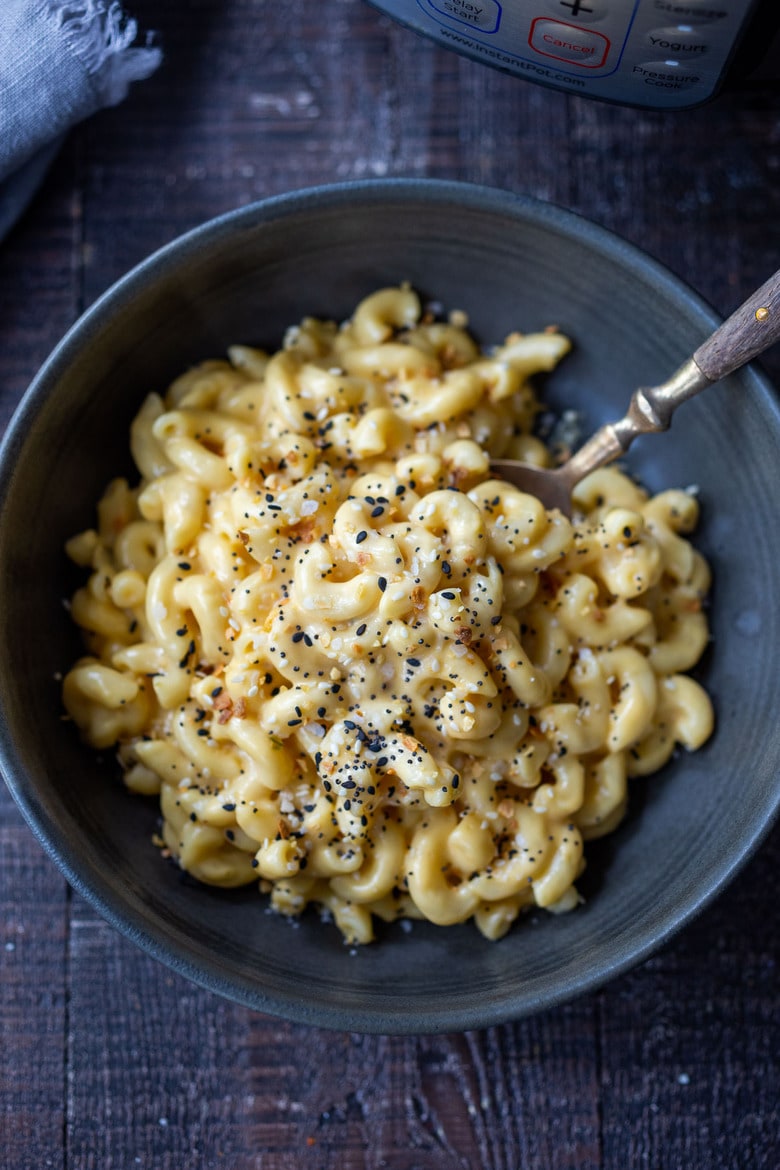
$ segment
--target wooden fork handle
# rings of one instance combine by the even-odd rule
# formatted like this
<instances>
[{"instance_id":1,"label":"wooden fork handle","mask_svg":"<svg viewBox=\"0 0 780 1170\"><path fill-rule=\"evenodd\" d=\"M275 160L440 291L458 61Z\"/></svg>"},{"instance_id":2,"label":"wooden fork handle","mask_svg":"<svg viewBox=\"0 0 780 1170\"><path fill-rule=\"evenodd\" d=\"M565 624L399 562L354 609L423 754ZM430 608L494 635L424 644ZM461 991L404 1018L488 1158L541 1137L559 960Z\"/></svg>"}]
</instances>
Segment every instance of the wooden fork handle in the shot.
<instances>
[{"instance_id":1,"label":"wooden fork handle","mask_svg":"<svg viewBox=\"0 0 780 1170\"><path fill-rule=\"evenodd\" d=\"M780 339L780 271L778 271L731 315L665 383L655 387L637 390L632 397L628 411L622 419L604 426L564 464L571 487L591 471L619 457L639 435L667 430L677 407L704 389L747 363Z\"/></svg>"},{"instance_id":2,"label":"wooden fork handle","mask_svg":"<svg viewBox=\"0 0 780 1170\"><path fill-rule=\"evenodd\" d=\"M717 381L752 360L780 339L780 271L778 271L737 309L693 354L695 362L710 381Z\"/></svg>"}]
</instances>

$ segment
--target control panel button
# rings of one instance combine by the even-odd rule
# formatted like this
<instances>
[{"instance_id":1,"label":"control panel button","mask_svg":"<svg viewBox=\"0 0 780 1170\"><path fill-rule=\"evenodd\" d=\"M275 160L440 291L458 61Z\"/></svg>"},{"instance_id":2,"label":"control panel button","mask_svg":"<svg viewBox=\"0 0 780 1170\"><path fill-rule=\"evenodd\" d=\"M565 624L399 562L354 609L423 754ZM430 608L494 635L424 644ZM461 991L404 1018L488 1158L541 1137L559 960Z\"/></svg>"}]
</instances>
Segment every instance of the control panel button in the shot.
<instances>
[{"instance_id":1,"label":"control panel button","mask_svg":"<svg viewBox=\"0 0 780 1170\"><path fill-rule=\"evenodd\" d=\"M669 54L671 56L683 56L687 59L696 56L702 56L708 52L709 46L706 36L702 30L688 25L679 25L675 27L660 28L652 30L646 34L645 40L655 53Z\"/></svg>"},{"instance_id":2,"label":"control panel button","mask_svg":"<svg viewBox=\"0 0 780 1170\"><path fill-rule=\"evenodd\" d=\"M610 40L598 32L562 22L551 18L539 17L532 22L528 43L538 54L577 65L581 68L590 69L598 68L605 63L610 47Z\"/></svg>"},{"instance_id":3,"label":"control panel button","mask_svg":"<svg viewBox=\"0 0 780 1170\"><path fill-rule=\"evenodd\" d=\"M493 33L498 30L501 19L502 10L501 5L497 0L426 0L426 6L438 14L448 17L468 26L486 33Z\"/></svg>"},{"instance_id":4,"label":"control panel button","mask_svg":"<svg viewBox=\"0 0 780 1170\"><path fill-rule=\"evenodd\" d=\"M643 83L649 90L674 92L691 88L701 82L701 75L686 62L680 62L669 59L647 62L635 65L632 70L632 76L637 80Z\"/></svg>"},{"instance_id":5,"label":"control panel button","mask_svg":"<svg viewBox=\"0 0 780 1170\"><path fill-rule=\"evenodd\" d=\"M610 6L603 0L546 0L545 6L551 14L564 21L575 21L579 25L595 23L604 20L610 13Z\"/></svg>"},{"instance_id":6,"label":"control panel button","mask_svg":"<svg viewBox=\"0 0 780 1170\"><path fill-rule=\"evenodd\" d=\"M715 24L729 17L729 9L711 0L654 0L653 6L659 14L676 23Z\"/></svg>"}]
</instances>

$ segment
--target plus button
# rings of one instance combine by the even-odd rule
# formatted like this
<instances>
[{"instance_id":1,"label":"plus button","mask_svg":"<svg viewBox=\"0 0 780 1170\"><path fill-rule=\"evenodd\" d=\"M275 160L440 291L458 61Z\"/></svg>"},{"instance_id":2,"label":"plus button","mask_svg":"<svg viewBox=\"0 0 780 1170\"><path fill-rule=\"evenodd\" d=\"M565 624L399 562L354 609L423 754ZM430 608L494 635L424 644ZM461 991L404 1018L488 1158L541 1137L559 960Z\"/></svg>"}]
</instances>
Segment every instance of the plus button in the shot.
<instances>
[{"instance_id":1,"label":"plus button","mask_svg":"<svg viewBox=\"0 0 780 1170\"><path fill-rule=\"evenodd\" d=\"M560 0L561 6L562 6L571 10L571 15L576 17L582 12L591 12L594 10L582 3L582 0Z\"/></svg>"}]
</instances>

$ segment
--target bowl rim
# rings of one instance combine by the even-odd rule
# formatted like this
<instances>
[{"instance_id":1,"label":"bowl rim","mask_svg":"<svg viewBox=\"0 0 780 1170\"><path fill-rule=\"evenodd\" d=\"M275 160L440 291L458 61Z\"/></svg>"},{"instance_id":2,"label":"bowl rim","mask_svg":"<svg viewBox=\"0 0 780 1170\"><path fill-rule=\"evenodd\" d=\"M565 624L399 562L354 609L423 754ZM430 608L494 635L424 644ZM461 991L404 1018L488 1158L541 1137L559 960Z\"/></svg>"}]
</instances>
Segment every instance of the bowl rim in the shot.
<instances>
[{"instance_id":1,"label":"bowl rim","mask_svg":"<svg viewBox=\"0 0 780 1170\"><path fill-rule=\"evenodd\" d=\"M406 1004L361 1010L312 1003L299 995L265 991L243 978L230 978L193 945L183 948L108 881L104 872L84 860L37 798L36 784L24 771L4 713L0 711L0 767L7 786L33 834L74 890L114 928L150 955L203 988L250 1008L299 1023L335 1030L379 1034L421 1034L489 1027L552 1008L593 991L647 959L717 898L768 835L780 811L780 785L752 810L752 817L736 848L720 861L704 890L696 889L674 911L641 926L631 946L615 946L587 975L566 973L550 992L495 997L492 1004L427 1007L417 1013ZM111 285L73 323L41 367L13 413L0 444L0 528L16 462L32 419L54 390L61 375L97 329L101 330L122 314L134 298L169 267L227 236L308 211L349 206L352 202L406 204L424 202L505 215L587 241L608 257L636 272L661 295L684 303L701 321L704 329L713 329L722 318L689 285L639 247L573 210L526 195L474 183L424 178L387 178L321 184L268 197L204 221L151 253ZM780 407L769 380L752 364L739 373L775 412L780 430Z\"/></svg>"}]
</instances>

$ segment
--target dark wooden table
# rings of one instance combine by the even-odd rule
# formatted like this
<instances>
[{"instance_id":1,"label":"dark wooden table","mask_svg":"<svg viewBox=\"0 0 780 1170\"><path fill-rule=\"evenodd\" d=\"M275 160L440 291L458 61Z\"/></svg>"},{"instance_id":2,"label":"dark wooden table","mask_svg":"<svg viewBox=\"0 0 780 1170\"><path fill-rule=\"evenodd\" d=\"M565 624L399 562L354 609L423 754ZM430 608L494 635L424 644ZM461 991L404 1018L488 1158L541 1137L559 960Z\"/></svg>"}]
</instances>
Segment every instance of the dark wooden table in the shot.
<instances>
[{"instance_id":1,"label":"dark wooden table","mask_svg":"<svg viewBox=\"0 0 780 1170\"><path fill-rule=\"evenodd\" d=\"M780 1165L777 887L780 837L776 830L725 894L655 958L601 991L549 1014L471 1034L400 1039L329 1033L266 1018L206 994L145 956L76 897L38 846L3 788L0 794L2 937L0 956L1 1068L0 1166L5 1170L164 1170L337 1168L341 1170L494 1170L775 1169ZM359 0L168 0L135 0L132 6L146 28L158 29L166 63L119 106L73 132L37 198L0 249L0 419L5 423L39 364L79 313L128 268L171 238L208 217L265 196L323 181L376 176L435 176L482 182L537 196L576 209L643 246L725 312L780 263L780 93L770 87L731 94L697 111L662 115L601 105L543 90L446 53L394 25ZM780 385L780 354L764 363Z\"/></svg>"}]
</instances>

